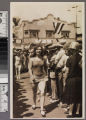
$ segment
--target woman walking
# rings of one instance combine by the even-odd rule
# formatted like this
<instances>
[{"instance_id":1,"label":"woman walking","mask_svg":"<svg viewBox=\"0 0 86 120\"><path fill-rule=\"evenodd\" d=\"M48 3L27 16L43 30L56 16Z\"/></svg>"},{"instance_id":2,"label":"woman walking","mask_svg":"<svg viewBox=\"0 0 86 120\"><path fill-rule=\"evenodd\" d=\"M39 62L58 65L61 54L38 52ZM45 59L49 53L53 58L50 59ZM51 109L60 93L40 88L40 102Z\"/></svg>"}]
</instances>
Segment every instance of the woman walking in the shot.
<instances>
[{"instance_id":1,"label":"woman walking","mask_svg":"<svg viewBox=\"0 0 86 120\"><path fill-rule=\"evenodd\" d=\"M42 53L42 48L39 44L39 46L37 46L35 51L36 53L35 57L33 57L30 59L29 68L30 78L32 86L33 96L33 102L32 109L35 109L36 107L36 102L37 88L39 90L40 94L40 109L41 107L40 112L43 117L44 116L45 116L44 106L45 94L46 81L48 80L47 75L47 68L46 70L47 66L46 60L47 61L43 56Z\"/></svg>"}]
</instances>

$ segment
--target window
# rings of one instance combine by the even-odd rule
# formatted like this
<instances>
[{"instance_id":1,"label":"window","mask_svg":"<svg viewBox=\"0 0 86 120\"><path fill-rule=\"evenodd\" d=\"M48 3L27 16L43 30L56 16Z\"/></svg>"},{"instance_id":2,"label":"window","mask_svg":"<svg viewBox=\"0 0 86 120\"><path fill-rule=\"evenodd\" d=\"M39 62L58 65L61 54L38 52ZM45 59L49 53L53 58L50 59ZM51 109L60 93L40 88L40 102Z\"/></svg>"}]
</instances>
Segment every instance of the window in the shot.
<instances>
[{"instance_id":1,"label":"window","mask_svg":"<svg viewBox=\"0 0 86 120\"><path fill-rule=\"evenodd\" d=\"M26 35L28 35L28 30L25 30L24 33Z\"/></svg>"},{"instance_id":2,"label":"window","mask_svg":"<svg viewBox=\"0 0 86 120\"><path fill-rule=\"evenodd\" d=\"M30 30L30 38L38 38L38 34L39 30Z\"/></svg>"},{"instance_id":3,"label":"window","mask_svg":"<svg viewBox=\"0 0 86 120\"><path fill-rule=\"evenodd\" d=\"M70 31L61 31L61 34L63 38L69 38L69 35Z\"/></svg>"},{"instance_id":4,"label":"window","mask_svg":"<svg viewBox=\"0 0 86 120\"><path fill-rule=\"evenodd\" d=\"M49 30L47 30L46 33L46 38L53 38L53 31Z\"/></svg>"}]
</instances>

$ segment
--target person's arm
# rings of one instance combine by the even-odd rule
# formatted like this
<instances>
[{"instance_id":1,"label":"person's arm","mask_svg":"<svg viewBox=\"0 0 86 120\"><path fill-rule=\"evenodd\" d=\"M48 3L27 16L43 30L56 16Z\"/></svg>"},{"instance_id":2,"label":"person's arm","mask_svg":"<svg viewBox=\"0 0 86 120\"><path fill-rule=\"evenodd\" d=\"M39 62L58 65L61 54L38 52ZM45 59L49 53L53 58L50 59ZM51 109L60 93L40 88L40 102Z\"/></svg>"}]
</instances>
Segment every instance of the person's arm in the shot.
<instances>
[{"instance_id":1,"label":"person's arm","mask_svg":"<svg viewBox=\"0 0 86 120\"><path fill-rule=\"evenodd\" d=\"M82 57L79 63L79 66L82 70Z\"/></svg>"},{"instance_id":2,"label":"person's arm","mask_svg":"<svg viewBox=\"0 0 86 120\"><path fill-rule=\"evenodd\" d=\"M71 65L71 58L70 56L67 60L66 65L68 67L72 66Z\"/></svg>"},{"instance_id":3,"label":"person's arm","mask_svg":"<svg viewBox=\"0 0 86 120\"><path fill-rule=\"evenodd\" d=\"M57 64L56 68L57 67L58 68L62 68L64 65L64 58L62 57Z\"/></svg>"},{"instance_id":4,"label":"person's arm","mask_svg":"<svg viewBox=\"0 0 86 120\"><path fill-rule=\"evenodd\" d=\"M33 60L29 59L29 66L28 64L30 78L31 83L33 83L34 79L32 69L32 61Z\"/></svg>"},{"instance_id":5,"label":"person's arm","mask_svg":"<svg viewBox=\"0 0 86 120\"><path fill-rule=\"evenodd\" d=\"M55 62L57 65L59 61L65 53L65 52L66 51L62 50L60 51L59 51L55 58Z\"/></svg>"},{"instance_id":6,"label":"person's arm","mask_svg":"<svg viewBox=\"0 0 86 120\"><path fill-rule=\"evenodd\" d=\"M60 56L61 58L60 50L56 56L55 61L55 63L58 63Z\"/></svg>"},{"instance_id":7,"label":"person's arm","mask_svg":"<svg viewBox=\"0 0 86 120\"><path fill-rule=\"evenodd\" d=\"M47 74L48 72L49 62L47 56L44 56L44 68L46 72Z\"/></svg>"},{"instance_id":8,"label":"person's arm","mask_svg":"<svg viewBox=\"0 0 86 120\"><path fill-rule=\"evenodd\" d=\"M28 57L28 73L29 71L29 67L30 61L30 57Z\"/></svg>"},{"instance_id":9,"label":"person's arm","mask_svg":"<svg viewBox=\"0 0 86 120\"><path fill-rule=\"evenodd\" d=\"M62 71L65 72L66 72L66 68L67 68L66 64L67 62L68 56L64 56L63 65L64 66Z\"/></svg>"}]
</instances>

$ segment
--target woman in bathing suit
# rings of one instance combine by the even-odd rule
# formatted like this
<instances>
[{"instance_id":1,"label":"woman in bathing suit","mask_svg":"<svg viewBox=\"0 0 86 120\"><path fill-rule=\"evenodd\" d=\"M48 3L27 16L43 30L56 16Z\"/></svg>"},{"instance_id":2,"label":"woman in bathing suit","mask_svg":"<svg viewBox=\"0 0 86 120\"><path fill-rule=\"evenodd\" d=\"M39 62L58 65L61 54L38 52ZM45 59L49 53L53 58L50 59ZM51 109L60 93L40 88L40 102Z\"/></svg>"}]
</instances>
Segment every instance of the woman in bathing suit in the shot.
<instances>
[{"instance_id":1,"label":"woman in bathing suit","mask_svg":"<svg viewBox=\"0 0 86 120\"><path fill-rule=\"evenodd\" d=\"M36 53L35 57L31 57L30 59L29 66L30 79L32 84L33 98L33 103L32 108L35 109L36 107L36 102L37 88L40 92L40 106L41 110L40 111L42 116L45 116L44 106L45 92L46 81L48 80L47 75L47 68L46 70L47 66L46 60L47 62L46 57L45 59L42 55L42 47L40 46L38 46L35 51Z\"/></svg>"}]
</instances>

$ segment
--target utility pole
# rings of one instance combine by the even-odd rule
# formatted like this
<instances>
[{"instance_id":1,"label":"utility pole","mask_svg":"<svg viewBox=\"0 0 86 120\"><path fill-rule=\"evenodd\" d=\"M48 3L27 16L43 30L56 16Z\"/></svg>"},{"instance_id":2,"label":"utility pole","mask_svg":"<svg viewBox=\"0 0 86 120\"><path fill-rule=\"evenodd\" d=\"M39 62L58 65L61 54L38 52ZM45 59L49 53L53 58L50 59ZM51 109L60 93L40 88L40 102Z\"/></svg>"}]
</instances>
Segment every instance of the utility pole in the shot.
<instances>
[{"instance_id":1,"label":"utility pole","mask_svg":"<svg viewBox=\"0 0 86 120\"><path fill-rule=\"evenodd\" d=\"M77 4L76 6L71 7L74 8L75 8L76 12L75 10L76 16L76 25L75 27L76 31L75 33L76 37L76 41L77 39L77 6L78 8Z\"/></svg>"}]
</instances>

